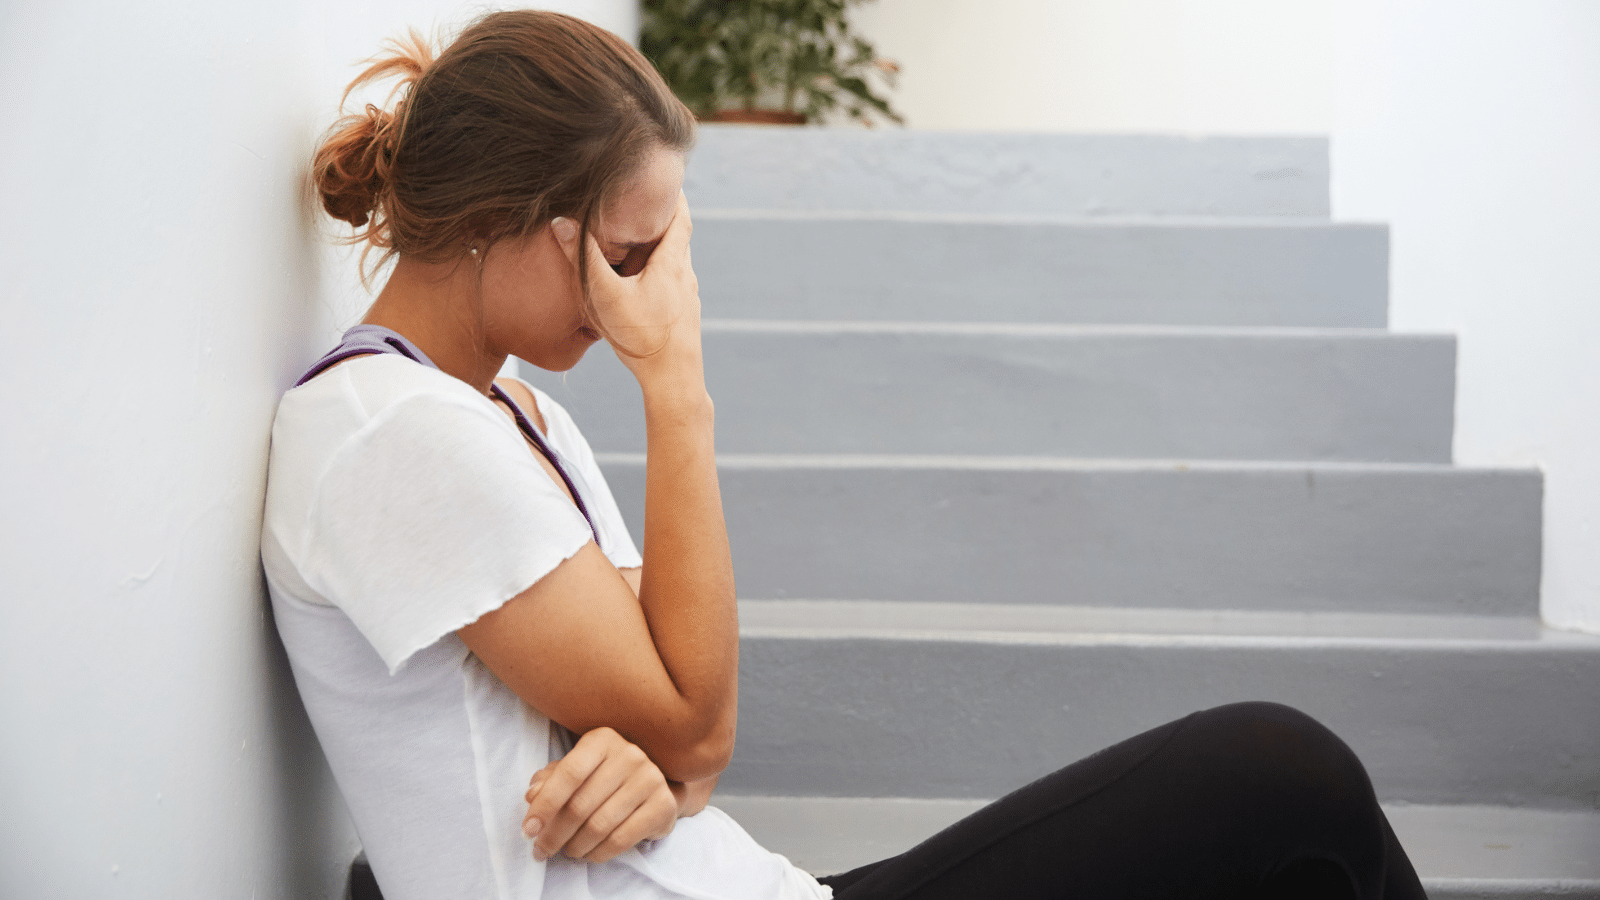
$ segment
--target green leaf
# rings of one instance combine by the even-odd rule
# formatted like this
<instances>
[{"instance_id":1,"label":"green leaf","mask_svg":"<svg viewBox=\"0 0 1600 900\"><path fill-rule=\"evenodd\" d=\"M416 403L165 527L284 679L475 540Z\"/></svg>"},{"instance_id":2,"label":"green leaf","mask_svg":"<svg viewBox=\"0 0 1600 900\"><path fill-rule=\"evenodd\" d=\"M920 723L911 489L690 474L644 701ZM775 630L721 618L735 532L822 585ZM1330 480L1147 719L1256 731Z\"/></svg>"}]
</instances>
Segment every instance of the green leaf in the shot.
<instances>
[{"instance_id":1,"label":"green leaf","mask_svg":"<svg viewBox=\"0 0 1600 900\"><path fill-rule=\"evenodd\" d=\"M691 108L702 114L728 106L778 105L791 110L803 104L803 111L814 118L839 108L844 97L852 98L847 114L865 121L869 110L897 123L904 120L871 88L874 81L893 89L893 75L877 68L877 54L869 42L849 32L848 7L859 0L641 0L641 51L656 65L671 88Z\"/></svg>"}]
</instances>

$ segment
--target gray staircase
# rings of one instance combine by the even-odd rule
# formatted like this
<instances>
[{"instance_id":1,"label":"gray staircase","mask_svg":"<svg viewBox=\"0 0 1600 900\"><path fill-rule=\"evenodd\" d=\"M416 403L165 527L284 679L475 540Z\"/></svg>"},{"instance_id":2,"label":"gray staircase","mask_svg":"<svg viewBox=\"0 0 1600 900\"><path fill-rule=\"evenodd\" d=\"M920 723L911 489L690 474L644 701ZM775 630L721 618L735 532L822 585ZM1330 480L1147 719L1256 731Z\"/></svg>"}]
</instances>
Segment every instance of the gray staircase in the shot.
<instances>
[{"instance_id":1,"label":"gray staircase","mask_svg":"<svg viewBox=\"0 0 1600 900\"><path fill-rule=\"evenodd\" d=\"M715 319L703 326L709 384L719 412L719 451L747 453L996 454L1099 458L1449 463L1453 428L1454 340L1442 335L1397 335L1375 330L1198 328L969 323L734 320ZM644 450L642 409L631 414L597 422L588 437L608 449ZM595 391L619 394L632 386L631 374L612 356L582 372ZM785 416L768 413L776 396L785 397Z\"/></svg>"},{"instance_id":2,"label":"gray staircase","mask_svg":"<svg viewBox=\"0 0 1600 900\"><path fill-rule=\"evenodd\" d=\"M1310 711L1347 741L1363 759L1382 798L1432 804L1459 802L1549 806L1583 796L1600 782L1593 717L1573 716L1573 710L1594 710L1600 663L1593 639L1542 629L1523 618L1132 610L1093 608L831 601L749 601L741 611L745 630L739 764L723 775L722 788L732 793L770 793L786 796L994 797L1155 724L1240 698L1272 700Z\"/></svg>"},{"instance_id":3,"label":"gray staircase","mask_svg":"<svg viewBox=\"0 0 1600 900\"><path fill-rule=\"evenodd\" d=\"M1100 462L1053 458L898 456L758 456L719 454L722 491L742 597L757 599L852 599L1159 608L1533 615L1537 614L1539 479L1536 472L1374 464L1322 465L1129 461ZM644 471L642 456L612 453L603 455L612 489L640 510Z\"/></svg>"},{"instance_id":4,"label":"gray staircase","mask_svg":"<svg viewBox=\"0 0 1600 900\"><path fill-rule=\"evenodd\" d=\"M702 287L708 379L718 407L719 466L742 599L741 733L717 801L763 842L817 872L839 870L902 850L981 803L1094 750L1196 709L1249 698L1291 703L1328 724L1359 752L1434 897L1600 897L1600 637L1555 632L1538 622L1542 480L1537 471L1452 466L1455 345L1451 336L1387 333L1387 229L1328 222L1326 142L1311 139L1032 136L705 127L685 181L696 210L695 263ZM637 535L643 510L643 429L630 376L602 349L565 377L528 372L582 423Z\"/></svg>"},{"instance_id":5,"label":"gray staircase","mask_svg":"<svg viewBox=\"0 0 1600 900\"><path fill-rule=\"evenodd\" d=\"M703 127L684 186L698 209L1093 216L1305 217L1325 221L1329 215L1327 141L1318 138L1262 139L1226 137L1092 136L959 133L939 134L913 131L782 130Z\"/></svg>"},{"instance_id":6,"label":"gray staircase","mask_svg":"<svg viewBox=\"0 0 1600 900\"><path fill-rule=\"evenodd\" d=\"M774 210L710 211L695 218L695 264L723 274L702 296L729 318L1003 321L1236 326L1383 327L1386 312L1387 228L1368 225L1336 225L1303 219L1268 221L1195 218L1180 220L1093 220L960 214L849 215Z\"/></svg>"}]
</instances>

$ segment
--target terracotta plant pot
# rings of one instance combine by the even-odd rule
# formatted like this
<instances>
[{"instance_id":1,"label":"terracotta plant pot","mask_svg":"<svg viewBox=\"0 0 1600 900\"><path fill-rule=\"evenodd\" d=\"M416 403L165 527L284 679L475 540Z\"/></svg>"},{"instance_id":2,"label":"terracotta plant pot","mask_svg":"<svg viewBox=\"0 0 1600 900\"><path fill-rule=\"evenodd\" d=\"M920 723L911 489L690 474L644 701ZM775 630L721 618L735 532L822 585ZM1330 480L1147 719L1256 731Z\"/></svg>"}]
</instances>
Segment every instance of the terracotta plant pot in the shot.
<instances>
[{"instance_id":1,"label":"terracotta plant pot","mask_svg":"<svg viewBox=\"0 0 1600 900\"><path fill-rule=\"evenodd\" d=\"M701 117L701 121L724 123L789 125L804 125L807 121L805 114L781 110L759 109L722 109Z\"/></svg>"}]
</instances>

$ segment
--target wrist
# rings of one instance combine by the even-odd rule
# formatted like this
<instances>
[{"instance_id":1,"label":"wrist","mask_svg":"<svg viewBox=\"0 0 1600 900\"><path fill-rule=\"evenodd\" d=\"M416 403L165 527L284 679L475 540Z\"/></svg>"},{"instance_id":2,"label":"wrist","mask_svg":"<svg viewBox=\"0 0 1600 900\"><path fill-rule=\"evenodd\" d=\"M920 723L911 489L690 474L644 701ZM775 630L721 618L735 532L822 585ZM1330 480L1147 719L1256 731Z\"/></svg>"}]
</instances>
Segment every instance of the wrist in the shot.
<instances>
[{"instance_id":1,"label":"wrist","mask_svg":"<svg viewBox=\"0 0 1600 900\"><path fill-rule=\"evenodd\" d=\"M657 423L677 425L712 425L714 421L714 405L704 383L703 377L686 377L675 379L658 379L647 382L640 381L647 428Z\"/></svg>"},{"instance_id":2,"label":"wrist","mask_svg":"<svg viewBox=\"0 0 1600 900\"><path fill-rule=\"evenodd\" d=\"M642 389L649 390L657 385L666 386L684 383L703 383L703 352L696 341L692 346L670 344L647 356L628 358L618 354L626 366L631 370Z\"/></svg>"}]
</instances>

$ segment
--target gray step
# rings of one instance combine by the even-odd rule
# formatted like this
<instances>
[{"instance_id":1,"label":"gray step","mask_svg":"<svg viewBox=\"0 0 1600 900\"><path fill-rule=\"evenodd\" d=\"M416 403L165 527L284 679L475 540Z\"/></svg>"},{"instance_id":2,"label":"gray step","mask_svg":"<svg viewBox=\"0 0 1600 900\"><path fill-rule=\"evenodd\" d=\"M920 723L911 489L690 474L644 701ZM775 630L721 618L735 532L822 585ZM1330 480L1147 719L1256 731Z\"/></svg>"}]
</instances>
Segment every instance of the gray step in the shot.
<instances>
[{"instance_id":1,"label":"gray step","mask_svg":"<svg viewBox=\"0 0 1600 900\"><path fill-rule=\"evenodd\" d=\"M1555 896L1600 900L1600 813L1472 805L1426 805L1386 804L1385 813L1433 900L1531 900ZM762 845L787 856L801 868L819 875L840 872L899 853L981 807L984 801L890 798L776 797L717 793L712 803L734 818Z\"/></svg>"},{"instance_id":2,"label":"gray step","mask_svg":"<svg viewBox=\"0 0 1600 900\"><path fill-rule=\"evenodd\" d=\"M1092 222L1045 217L733 212L696 211L693 257L707 317L736 318L1025 322L1382 328L1387 322L1388 230L1381 225L1229 220Z\"/></svg>"},{"instance_id":3,"label":"gray step","mask_svg":"<svg viewBox=\"0 0 1600 900\"><path fill-rule=\"evenodd\" d=\"M1328 142L1320 137L1208 137L955 133L908 130L780 129L703 125L687 168L685 190L696 207L1071 214L1086 215L1329 216Z\"/></svg>"},{"instance_id":4,"label":"gray step","mask_svg":"<svg viewBox=\"0 0 1600 900\"><path fill-rule=\"evenodd\" d=\"M703 324L707 380L718 409L718 447L722 452L1032 454L1076 457L1450 462L1453 426L1455 350L1454 338L1370 331L830 322L716 321ZM579 418L593 447L610 451L643 451L645 432L634 379L609 351L591 355L565 377L529 373Z\"/></svg>"},{"instance_id":5,"label":"gray step","mask_svg":"<svg viewBox=\"0 0 1600 900\"><path fill-rule=\"evenodd\" d=\"M720 454L718 467L741 595L753 598L837 598L1213 609L1217 608L1537 615L1542 477L1536 471L1419 465L1213 463L994 457L802 456ZM643 456L604 453L600 461L635 534L642 534Z\"/></svg>"},{"instance_id":6,"label":"gray step","mask_svg":"<svg viewBox=\"0 0 1600 900\"><path fill-rule=\"evenodd\" d=\"M800 796L993 797L1110 744L1196 710L1242 700L1272 700L1302 709L1338 733L1362 758L1381 797L1420 803L1476 803L1574 809L1591 807L1600 778L1600 637L1548 630L1531 618L1324 614L1302 615L1177 611L1164 616L1149 611L1049 609L971 604L916 604L855 601L746 601L741 604L740 745L720 784L729 792Z\"/></svg>"}]
</instances>

